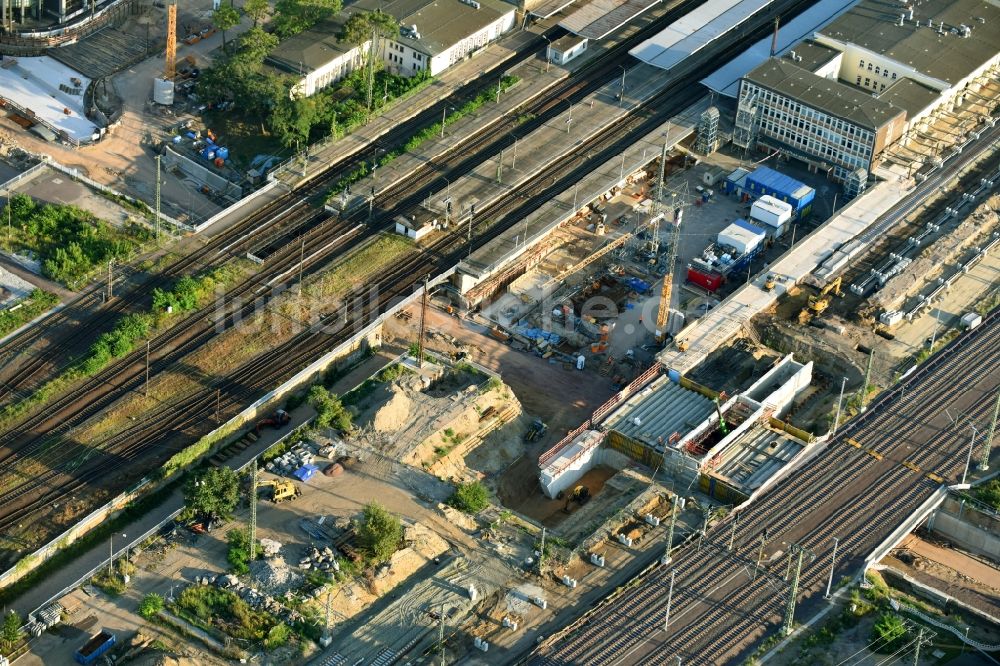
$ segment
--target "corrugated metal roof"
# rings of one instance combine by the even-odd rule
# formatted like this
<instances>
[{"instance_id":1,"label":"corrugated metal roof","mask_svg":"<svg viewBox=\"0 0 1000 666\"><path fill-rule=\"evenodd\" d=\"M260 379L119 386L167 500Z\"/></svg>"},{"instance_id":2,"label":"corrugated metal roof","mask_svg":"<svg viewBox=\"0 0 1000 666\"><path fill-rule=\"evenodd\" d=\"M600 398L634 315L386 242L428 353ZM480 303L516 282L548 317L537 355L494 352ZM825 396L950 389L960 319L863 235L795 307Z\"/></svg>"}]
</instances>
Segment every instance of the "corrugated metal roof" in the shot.
<instances>
[{"instance_id":1,"label":"corrugated metal roof","mask_svg":"<svg viewBox=\"0 0 1000 666\"><path fill-rule=\"evenodd\" d=\"M780 26L777 43L777 55L784 54L794 46L798 55L800 48L799 41L810 35L854 5L859 0L819 0L789 22ZM740 80L750 71L763 63L769 58L772 40L772 35L768 35L711 74L699 82L723 96L734 98L738 96ZM832 49L827 49L828 53L836 54Z\"/></svg>"},{"instance_id":2,"label":"corrugated metal roof","mask_svg":"<svg viewBox=\"0 0 1000 666\"><path fill-rule=\"evenodd\" d=\"M640 45L630 50L631 55L644 62L663 69L670 69L690 55L700 50L721 36L770 4L773 0L709 0Z\"/></svg>"},{"instance_id":3,"label":"corrugated metal roof","mask_svg":"<svg viewBox=\"0 0 1000 666\"><path fill-rule=\"evenodd\" d=\"M799 200L807 196L812 188L791 177L765 166L757 168L747 176L748 182L754 182L769 189L773 190Z\"/></svg>"},{"instance_id":4,"label":"corrugated metal roof","mask_svg":"<svg viewBox=\"0 0 1000 666\"><path fill-rule=\"evenodd\" d=\"M529 11L529 14L541 19L547 19L564 9L575 2L575 0L549 0Z\"/></svg>"},{"instance_id":5,"label":"corrugated metal roof","mask_svg":"<svg viewBox=\"0 0 1000 666\"><path fill-rule=\"evenodd\" d=\"M766 235L764 229L753 224L742 218L734 219L733 225L745 230L756 236L762 236Z\"/></svg>"},{"instance_id":6,"label":"corrugated metal roof","mask_svg":"<svg viewBox=\"0 0 1000 666\"><path fill-rule=\"evenodd\" d=\"M562 21L559 25L577 35L591 39L602 39L644 12L660 2L662 0L593 0Z\"/></svg>"},{"instance_id":7,"label":"corrugated metal roof","mask_svg":"<svg viewBox=\"0 0 1000 666\"><path fill-rule=\"evenodd\" d=\"M674 433L683 436L711 415L714 410L713 402L701 394L683 388L663 376L628 401L604 422L603 427L608 430L613 430L654 448L658 446L664 447Z\"/></svg>"}]
</instances>

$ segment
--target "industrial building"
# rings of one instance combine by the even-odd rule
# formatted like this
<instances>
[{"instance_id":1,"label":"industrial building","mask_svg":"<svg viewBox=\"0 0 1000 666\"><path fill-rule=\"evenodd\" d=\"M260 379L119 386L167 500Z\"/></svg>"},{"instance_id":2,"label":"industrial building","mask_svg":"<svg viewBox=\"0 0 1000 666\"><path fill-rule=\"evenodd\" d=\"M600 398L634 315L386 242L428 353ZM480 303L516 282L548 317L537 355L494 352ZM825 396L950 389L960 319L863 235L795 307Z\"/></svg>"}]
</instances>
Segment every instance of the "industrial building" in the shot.
<instances>
[{"instance_id":1,"label":"industrial building","mask_svg":"<svg viewBox=\"0 0 1000 666\"><path fill-rule=\"evenodd\" d=\"M800 363L788 354L744 392L731 397L700 386L674 372L655 373L640 386L627 390L625 399L606 410L597 411L608 415L597 422L593 418L587 427L571 434L540 459L540 482L545 493L552 498L571 487L593 466L604 464L622 467L622 461L634 461L655 469L663 468L682 480L696 481L704 492L724 502L739 503L765 488L774 475L812 442L812 436L780 420L812 380L812 363Z\"/></svg>"},{"instance_id":2,"label":"industrial building","mask_svg":"<svg viewBox=\"0 0 1000 666\"><path fill-rule=\"evenodd\" d=\"M376 50L388 71L405 76L411 76L424 71L436 75L473 54L514 27L516 8L500 0L391 0L387 2L360 0L347 6L338 16L284 41L268 55L266 63L283 72L301 77L295 88L301 94L310 96L344 78L363 65L370 46L369 41L357 46L339 39L344 23L353 13L380 10L394 17L400 25L399 36L386 41Z\"/></svg>"},{"instance_id":3,"label":"industrial building","mask_svg":"<svg viewBox=\"0 0 1000 666\"><path fill-rule=\"evenodd\" d=\"M893 13L874 0L862 0L780 57L773 57L748 72L741 83L736 111L734 141L738 146L776 150L841 183L863 171L866 178L878 165L885 150L941 107L950 109L969 98L976 99L983 83L1000 62L1000 6L984 0L929 0L918 5L901 4Z\"/></svg>"}]
</instances>

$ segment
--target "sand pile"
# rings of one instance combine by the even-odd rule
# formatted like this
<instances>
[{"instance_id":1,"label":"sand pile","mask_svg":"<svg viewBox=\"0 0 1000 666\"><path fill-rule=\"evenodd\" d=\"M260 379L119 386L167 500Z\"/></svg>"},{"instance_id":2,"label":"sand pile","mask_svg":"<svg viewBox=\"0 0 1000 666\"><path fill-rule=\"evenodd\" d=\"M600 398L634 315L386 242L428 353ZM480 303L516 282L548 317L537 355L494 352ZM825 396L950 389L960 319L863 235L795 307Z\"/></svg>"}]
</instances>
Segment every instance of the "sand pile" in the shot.
<instances>
[{"instance_id":1,"label":"sand pile","mask_svg":"<svg viewBox=\"0 0 1000 666\"><path fill-rule=\"evenodd\" d=\"M381 432L396 432L407 425L412 405L412 401L406 394L404 390L398 387L393 387L391 398L375 413L372 423L375 430Z\"/></svg>"}]
</instances>

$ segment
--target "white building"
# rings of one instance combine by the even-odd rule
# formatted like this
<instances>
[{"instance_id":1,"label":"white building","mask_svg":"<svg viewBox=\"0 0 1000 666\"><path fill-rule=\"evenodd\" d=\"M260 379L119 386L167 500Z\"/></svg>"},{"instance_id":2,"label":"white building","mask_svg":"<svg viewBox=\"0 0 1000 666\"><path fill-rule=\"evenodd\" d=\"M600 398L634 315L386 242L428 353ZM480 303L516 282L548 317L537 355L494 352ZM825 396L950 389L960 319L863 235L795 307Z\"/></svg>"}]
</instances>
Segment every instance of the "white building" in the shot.
<instances>
[{"instance_id":1,"label":"white building","mask_svg":"<svg viewBox=\"0 0 1000 666\"><path fill-rule=\"evenodd\" d=\"M978 100L978 91L1000 64L1000 5L988 0L928 0L914 4L900 3L894 12L878 0L863 0L780 58L772 58L748 73L741 82L734 135L736 145L756 145L779 150L840 181L859 168L872 172L886 148L913 129L922 129L922 121L939 109L950 110L969 98Z\"/></svg>"},{"instance_id":2,"label":"white building","mask_svg":"<svg viewBox=\"0 0 1000 666\"><path fill-rule=\"evenodd\" d=\"M310 96L340 80L362 65L369 46L368 42L357 46L343 42L338 38L345 21L352 13L380 10L393 16L401 26L399 36L393 40L386 40L378 51L388 71L405 76L428 70L433 77L478 51L514 27L516 7L499 0L360 0L346 6L339 16L282 42L266 59L269 64L285 72L303 77L297 87L301 94Z\"/></svg>"}]
</instances>

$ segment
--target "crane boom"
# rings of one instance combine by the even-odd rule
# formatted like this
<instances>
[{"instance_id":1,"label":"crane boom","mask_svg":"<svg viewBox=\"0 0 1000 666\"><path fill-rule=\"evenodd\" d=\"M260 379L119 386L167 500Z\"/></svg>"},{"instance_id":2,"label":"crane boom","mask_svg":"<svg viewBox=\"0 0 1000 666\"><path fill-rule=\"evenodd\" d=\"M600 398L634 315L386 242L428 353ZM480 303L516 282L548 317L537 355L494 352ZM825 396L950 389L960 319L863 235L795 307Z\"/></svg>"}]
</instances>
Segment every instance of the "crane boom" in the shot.
<instances>
[{"instance_id":1,"label":"crane boom","mask_svg":"<svg viewBox=\"0 0 1000 666\"><path fill-rule=\"evenodd\" d=\"M177 21L177 5L175 3L168 6L167 36L164 69L164 80L171 81L175 78L176 72L176 49Z\"/></svg>"},{"instance_id":2,"label":"crane boom","mask_svg":"<svg viewBox=\"0 0 1000 666\"><path fill-rule=\"evenodd\" d=\"M672 288L672 279L676 262L679 233L682 217L682 209L678 207L674 209L674 220L671 226L670 246L667 265L667 270L664 276L656 322L656 339L661 342L665 339L667 332L667 326L669 317Z\"/></svg>"}]
</instances>

